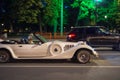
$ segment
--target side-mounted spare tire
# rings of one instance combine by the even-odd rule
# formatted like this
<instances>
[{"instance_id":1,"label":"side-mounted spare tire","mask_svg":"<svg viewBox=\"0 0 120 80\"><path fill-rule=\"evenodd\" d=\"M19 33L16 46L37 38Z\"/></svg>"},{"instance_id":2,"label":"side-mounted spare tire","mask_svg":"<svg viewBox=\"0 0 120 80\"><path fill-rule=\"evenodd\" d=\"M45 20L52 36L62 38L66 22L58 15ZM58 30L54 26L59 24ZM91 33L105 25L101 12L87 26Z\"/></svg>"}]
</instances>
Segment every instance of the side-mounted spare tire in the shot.
<instances>
[{"instance_id":1,"label":"side-mounted spare tire","mask_svg":"<svg viewBox=\"0 0 120 80\"><path fill-rule=\"evenodd\" d=\"M60 45L59 44L55 44L53 43L50 47L50 53L53 55L57 55L62 53L62 49Z\"/></svg>"}]
</instances>

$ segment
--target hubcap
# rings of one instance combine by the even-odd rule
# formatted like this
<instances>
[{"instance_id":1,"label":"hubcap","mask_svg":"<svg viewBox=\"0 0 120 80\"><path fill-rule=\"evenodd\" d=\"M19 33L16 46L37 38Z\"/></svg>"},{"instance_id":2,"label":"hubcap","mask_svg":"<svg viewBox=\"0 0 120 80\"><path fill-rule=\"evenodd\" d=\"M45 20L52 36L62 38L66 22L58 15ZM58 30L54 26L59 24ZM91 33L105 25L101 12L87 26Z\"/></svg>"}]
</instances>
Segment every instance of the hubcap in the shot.
<instances>
[{"instance_id":1,"label":"hubcap","mask_svg":"<svg viewBox=\"0 0 120 80\"><path fill-rule=\"evenodd\" d=\"M6 62L8 59L8 55L3 53L0 53L0 62Z\"/></svg>"},{"instance_id":2,"label":"hubcap","mask_svg":"<svg viewBox=\"0 0 120 80\"><path fill-rule=\"evenodd\" d=\"M87 60L87 55L84 54L80 56L80 60L83 62Z\"/></svg>"},{"instance_id":3,"label":"hubcap","mask_svg":"<svg viewBox=\"0 0 120 80\"><path fill-rule=\"evenodd\" d=\"M79 62L85 64L83 63L87 63L90 59L90 55L88 54L91 54L87 51L80 51L78 54L77 58Z\"/></svg>"}]
</instances>

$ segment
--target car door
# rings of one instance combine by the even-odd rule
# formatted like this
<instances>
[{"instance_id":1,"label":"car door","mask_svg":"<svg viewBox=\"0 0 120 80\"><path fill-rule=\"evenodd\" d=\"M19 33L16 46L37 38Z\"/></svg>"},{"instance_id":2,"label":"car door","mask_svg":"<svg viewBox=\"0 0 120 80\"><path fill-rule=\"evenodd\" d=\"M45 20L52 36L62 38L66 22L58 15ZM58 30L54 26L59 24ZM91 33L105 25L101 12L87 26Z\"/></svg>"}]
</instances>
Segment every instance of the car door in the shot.
<instances>
[{"instance_id":1,"label":"car door","mask_svg":"<svg viewBox=\"0 0 120 80\"><path fill-rule=\"evenodd\" d=\"M37 44L15 44L17 45L13 45L12 48L16 56L21 57L21 58L24 57L42 57L47 55L47 45L43 44L39 45Z\"/></svg>"},{"instance_id":2,"label":"car door","mask_svg":"<svg viewBox=\"0 0 120 80\"><path fill-rule=\"evenodd\" d=\"M118 43L119 40L118 37L114 36L110 34L105 34L103 37L102 43L107 46L112 46L117 43Z\"/></svg>"},{"instance_id":3,"label":"car door","mask_svg":"<svg viewBox=\"0 0 120 80\"><path fill-rule=\"evenodd\" d=\"M98 35L98 32L96 27L89 27L91 28L87 28L86 31L86 35L88 44L92 46L96 46L101 45L101 41L102 39L101 35Z\"/></svg>"},{"instance_id":4,"label":"car door","mask_svg":"<svg viewBox=\"0 0 120 80\"><path fill-rule=\"evenodd\" d=\"M92 35L89 40L91 41L88 41L92 44L90 45L99 46L110 46L110 47L117 43L118 43L118 37L116 37L116 36L111 34L102 28L97 28L97 29L92 31L92 34L95 30L95 34Z\"/></svg>"},{"instance_id":5,"label":"car door","mask_svg":"<svg viewBox=\"0 0 120 80\"><path fill-rule=\"evenodd\" d=\"M112 46L117 43L118 43L118 37L117 37L109 32L105 29L101 27L100 27L98 31L101 33L99 33L101 36L101 45L106 46Z\"/></svg>"}]
</instances>

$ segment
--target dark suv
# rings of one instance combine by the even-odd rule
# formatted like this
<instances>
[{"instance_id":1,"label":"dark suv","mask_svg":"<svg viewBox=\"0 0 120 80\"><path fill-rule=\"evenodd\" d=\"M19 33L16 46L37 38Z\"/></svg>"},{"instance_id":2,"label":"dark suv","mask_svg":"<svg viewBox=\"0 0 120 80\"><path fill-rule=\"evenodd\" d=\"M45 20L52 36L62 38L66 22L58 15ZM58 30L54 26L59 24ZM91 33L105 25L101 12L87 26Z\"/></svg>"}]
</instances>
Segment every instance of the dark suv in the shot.
<instances>
[{"instance_id":1,"label":"dark suv","mask_svg":"<svg viewBox=\"0 0 120 80\"><path fill-rule=\"evenodd\" d=\"M105 28L106 27L98 26L79 26L81 27L76 27L72 28L72 29L67 36L67 41L75 42L82 41L86 41L90 46L95 47L111 47L115 50L120 50L120 35L118 34L108 32Z\"/></svg>"}]
</instances>

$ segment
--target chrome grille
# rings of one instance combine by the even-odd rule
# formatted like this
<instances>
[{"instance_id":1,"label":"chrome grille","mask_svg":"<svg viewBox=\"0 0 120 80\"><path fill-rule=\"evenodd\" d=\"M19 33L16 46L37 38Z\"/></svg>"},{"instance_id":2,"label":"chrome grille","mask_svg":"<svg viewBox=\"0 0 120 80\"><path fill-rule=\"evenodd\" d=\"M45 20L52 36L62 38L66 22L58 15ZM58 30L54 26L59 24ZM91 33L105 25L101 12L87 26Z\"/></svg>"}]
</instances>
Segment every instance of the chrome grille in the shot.
<instances>
[{"instance_id":1,"label":"chrome grille","mask_svg":"<svg viewBox=\"0 0 120 80\"><path fill-rule=\"evenodd\" d=\"M65 45L64 50L65 51L75 46L73 45Z\"/></svg>"}]
</instances>

